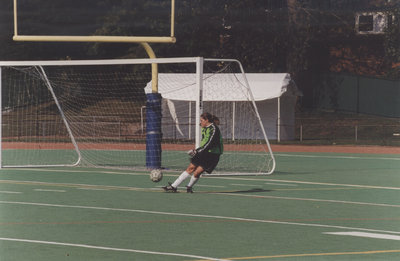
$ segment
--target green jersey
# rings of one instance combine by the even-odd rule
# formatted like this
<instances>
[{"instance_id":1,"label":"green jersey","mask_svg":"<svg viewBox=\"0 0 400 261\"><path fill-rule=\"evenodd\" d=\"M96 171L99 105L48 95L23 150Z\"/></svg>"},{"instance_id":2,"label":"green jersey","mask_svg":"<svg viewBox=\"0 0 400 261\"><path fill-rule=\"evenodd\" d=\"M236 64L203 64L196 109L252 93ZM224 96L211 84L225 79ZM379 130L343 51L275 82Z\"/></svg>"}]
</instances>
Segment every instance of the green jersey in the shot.
<instances>
[{"instance_id":1,"label":"green jersey","mask_svg":"<svg viewBox=\"0 0 400 261\"><path fill-rule=\"evenodd\" d=\"M200 147L196 149L198 151L196 152L201 152L205 151L216 154L222 154L223 152L223 143L222 136L218 127L214 124L210 124L209 126L202 128L201 135L202 133L202 138L200 143Z\"/></svg>"}]
</instances>

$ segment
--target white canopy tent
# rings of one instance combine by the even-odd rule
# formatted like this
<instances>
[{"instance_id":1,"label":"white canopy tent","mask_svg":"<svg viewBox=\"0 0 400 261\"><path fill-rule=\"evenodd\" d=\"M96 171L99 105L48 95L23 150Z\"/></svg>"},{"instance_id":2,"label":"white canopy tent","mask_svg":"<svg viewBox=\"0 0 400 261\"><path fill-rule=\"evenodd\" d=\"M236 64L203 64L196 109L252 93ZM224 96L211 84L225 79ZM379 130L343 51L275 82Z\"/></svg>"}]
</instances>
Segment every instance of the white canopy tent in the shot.
<instances>
[{"instance_id":1,"label":"white canopy tent","mask_svg":"<svg viewBox=\"0 0 400 261\"><path fill-rule=\"evenodd\" d=\"M294 122L295 106L297 98L301 93L287 73L245 73L252 93L247 90L243 74L204 74L203 91L204 110L214 114L221 119L221 128L224 138L230 138L234 139L247 138L246 135L235 130L244 126L238 126L241 122L241 104L249 103L253 96L269 140L289 140L294 138ZM163 138L192 138L194 133L195 102L198 98L198 89L194 74L164 74L160 73L158 90L163 98L163 121L162 126ZM146 93L152 92L150 81L145 88ZM257 136L262 136L261 131Z\"/></svg>"}]
</instances>

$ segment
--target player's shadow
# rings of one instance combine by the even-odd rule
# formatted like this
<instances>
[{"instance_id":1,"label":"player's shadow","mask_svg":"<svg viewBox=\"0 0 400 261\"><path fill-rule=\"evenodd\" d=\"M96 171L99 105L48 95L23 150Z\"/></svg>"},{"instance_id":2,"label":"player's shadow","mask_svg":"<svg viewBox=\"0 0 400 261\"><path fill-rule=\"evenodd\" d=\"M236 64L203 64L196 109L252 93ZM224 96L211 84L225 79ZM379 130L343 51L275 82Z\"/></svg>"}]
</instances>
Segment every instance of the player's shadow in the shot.
<instances>
[{"instance_id":1,"label":"player's shadow","mask_svg":"<svg viewBox=\"0 0 400 261\"><path fill-rule=\"evenodd\" d=\"M255 193L266 192L270 192L274 190L268 190L260 188L251 188L253 189L243 190L231 191L217 192L220 193Z\"/></svg>"}]
</instances>

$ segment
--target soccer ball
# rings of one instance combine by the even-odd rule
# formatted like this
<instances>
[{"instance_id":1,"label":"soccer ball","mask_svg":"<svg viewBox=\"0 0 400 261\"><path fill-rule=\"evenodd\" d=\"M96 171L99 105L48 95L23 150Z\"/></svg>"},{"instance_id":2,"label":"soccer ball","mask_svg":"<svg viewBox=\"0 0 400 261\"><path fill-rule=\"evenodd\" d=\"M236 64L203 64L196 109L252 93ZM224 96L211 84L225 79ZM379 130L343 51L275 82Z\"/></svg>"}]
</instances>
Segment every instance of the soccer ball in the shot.
<instances>
[{"instance_id":1,"label":"soccer ball","mask_svg":"<svg viewBox=\"0 0 400 261\"><path fill-rule=\"evenodd\" d=\"M161 169L153 169L150 173L150 177L151 181L156 182L158 182L162 180L163 175Z\"/></svg>"}]
</instances>

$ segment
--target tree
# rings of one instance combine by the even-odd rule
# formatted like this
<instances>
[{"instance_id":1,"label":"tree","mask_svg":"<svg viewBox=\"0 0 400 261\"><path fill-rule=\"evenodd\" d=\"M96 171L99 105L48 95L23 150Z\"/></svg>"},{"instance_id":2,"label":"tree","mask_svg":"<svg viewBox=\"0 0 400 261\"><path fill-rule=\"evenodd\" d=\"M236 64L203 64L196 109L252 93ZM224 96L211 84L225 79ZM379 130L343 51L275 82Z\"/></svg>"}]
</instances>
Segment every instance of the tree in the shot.
<instances>
[{"instance_id":1,"label":"tree","mask_svg":"<svg viewBox=\"0 0 400 261\"><path fill-rule=\"evenodd\" d=\"M388 15L395 19L390 19L389 18L390 22L386 31L384 39L385 61L386 65L388 69L386 73L388 77L398 79L400 79L400 7L394 7Z\"/></svg>"}]
</instances>

